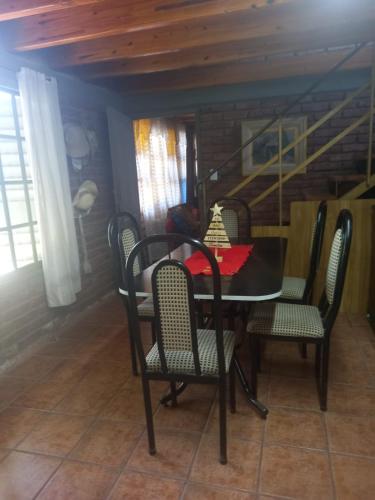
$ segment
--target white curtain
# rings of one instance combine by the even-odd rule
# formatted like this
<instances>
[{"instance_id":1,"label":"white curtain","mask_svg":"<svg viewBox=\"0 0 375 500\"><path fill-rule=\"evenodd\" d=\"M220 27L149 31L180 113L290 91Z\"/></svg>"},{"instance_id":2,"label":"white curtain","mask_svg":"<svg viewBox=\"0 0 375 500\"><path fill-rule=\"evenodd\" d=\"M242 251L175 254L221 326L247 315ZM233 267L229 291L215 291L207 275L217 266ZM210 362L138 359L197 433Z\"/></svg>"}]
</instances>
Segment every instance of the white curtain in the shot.
<instances>
[{"instance_id":1,"label":"white curtain","mask_svg":"<svg viewBox=\"0 0 375 500\"><path fill-rule=\"evenodd\" d=\"M135 123L136 157L140 204L146 235L165 232L166 217L168 208L181 203L183 199L183 187L186 183L186 134L184 126L172 124L164 120L140 120Z\"/></svg>"},{"instance_id":2,"label":"white curtain","mask_svg":"<svg viewBox=\"0 0 375 500\"><path fill-rule=\"evenodd\" d=\"M23 67L18 75L19 87L29 162L31 167L34 186L37 220L40 229L42 262L48 303L50 307L65 306L75 302L77 293L81 288L79 254L74 222L62 122L59 105L57 85L56 80L45 75Z\"/></svg>"}]
</instances>

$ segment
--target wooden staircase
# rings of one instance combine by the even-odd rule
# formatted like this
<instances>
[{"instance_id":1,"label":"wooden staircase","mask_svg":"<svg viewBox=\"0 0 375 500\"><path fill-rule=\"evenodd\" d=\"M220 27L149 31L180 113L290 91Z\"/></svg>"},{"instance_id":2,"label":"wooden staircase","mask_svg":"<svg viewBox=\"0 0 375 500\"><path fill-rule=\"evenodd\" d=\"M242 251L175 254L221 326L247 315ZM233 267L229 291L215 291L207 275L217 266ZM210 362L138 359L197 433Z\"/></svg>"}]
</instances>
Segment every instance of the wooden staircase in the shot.
<instances>
[{"instance_id":1,"label":"wooden staircase","mask_svg":"<svg viewBox=\"0 0 375 500\"><path fill-rule=\"evenodd\" d=\"M356 199L375 185L375 173L373 173L371 164L373 141L373 119L375 111L375 56L372 71L371 79L328 112L321 118L309 127L286 147L282 147L282 138L283 119L296 104L300 102L307 96L329 75L335 72L365 45L358 47L330 71L316 82L303 94L299 97L284 110L258 131L217 168L213 170L197 183L200 191L201 214L207 214L207 200L206 183L214 173L224 170L232 160L255 140L272 126L278 125L279 135L279 151L272 158L262 165L258 166L256 170L227 192L225 196L241 196L241 191L246 188L256 179L272 166L278 168L278 174L277 181L265 189L248 203L250 207L254 207L264 200L274 192L278 192L279 220L281 226L285 221L283 214L283 185L298 174L303 174L305 169L330 149L362 125L369 124L369 139L367 169L366 178L362 176L356 177L350 176L350 182L358 183L342 196L337 189L338 182L345 181L345 174L341 179L335 179L336 187L335 192L330 192L328 184L328 178L324 179L326 185L318 188L311 188L303 190L302 196L305 200ZM363 98L363 94L369 91L369 110L358 118L354 119L352 123L311 154L287 173L283 173L282 161L284 156L305 140L320 127L333 118L358 97Z\"/></svg>"},{"instance_id":2,"label":"wooden staircase","mask_svg":"<svg viewBox=\"0 0 375 500\"><path fill-rule=\"evenodd\" d=\"M358 198L375 186L375 174L374 174L370 176L370 177L359 184L351 190L339 198L341 199L352 200Z\"/></svg>"}]
</instances>

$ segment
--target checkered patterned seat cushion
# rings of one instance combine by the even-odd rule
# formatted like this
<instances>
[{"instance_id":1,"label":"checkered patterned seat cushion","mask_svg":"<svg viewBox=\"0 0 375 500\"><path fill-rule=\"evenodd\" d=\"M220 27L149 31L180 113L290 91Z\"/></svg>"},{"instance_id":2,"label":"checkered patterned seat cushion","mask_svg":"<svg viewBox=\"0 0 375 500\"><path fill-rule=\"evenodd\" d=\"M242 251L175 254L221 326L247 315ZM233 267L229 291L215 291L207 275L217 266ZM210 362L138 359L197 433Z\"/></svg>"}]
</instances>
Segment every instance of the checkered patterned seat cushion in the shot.
<instances>
[{"instance_id":1,"label":"checkered patterned seat cushion","mask_svg":"<svg viewBox=\"0 0 375 500\"><path fill-rule=\"evenodd\" d=\"M224 208L222 212L222 220L227 234L229 238L238 238L239 236L238 220L238 216L237 212L233 209L228 208Z\"/></svg>"},{"instance_id":2,"label":"checkered patterned seat cushion","mask_svg":"<svg viewBox=\"0 0 375 500\"><path fill-rule=\"evenodd\" d=\"M310 337L319 338L324 336L324 329L318 307L306 305L267 302L256 305L253 310L253 314L247 326L247 331L252 334L297 337Z\"/></svg>"},{"instance_id":3,"label":"checkered patterned seat cushion","mask_svg":"<svg viewBox=\"0 0 375 500\"><path fill-rule=\"evenodd\" d=\"M146 299L139 304L138 304L137 308L139 316L154 316L154 306L152 297L147 297Z\"/></svg>"},{"instance_id":4,"label":"checkered patterned seat cushion","mask_svg":"<svg viewBox=\"0 0 375 500\"><path fill-rule=\"evenodd\" d=\"M214 330L197 330L197 335L199 356L202 375L218 375L217 347L216 340L216 335ZM174 373L195 374L195 368L192 351L180 351L165 350L165 355L168 368L170 372ZM235 344L235 336L234 332L225 330L223 334L225 365L226 372L228 372L233 355ZM147 366L150 371L161 371L160 358L156 342L149 352L146 358Z\"/></svg>"},{"instance_id":5,"label":"checkered patterned seat cushion","mask_svg":"<svg viewBox=\"0 0 375 500\"><path fill-rule=\"evenodd\" d=\"M340 261L343 242L342 230L338 229L335 233L334 239L332 243L328 264L326 278L326 294L329 304L333 304L334 297L336 290L336 283L339 264Z\"/></svg>"},{"instance_id":6,"label":"checkered patterned seat cushion","mask_svg":"<svg viewBox=\"0 0 375 500\"><path fill-rule=\"evenodd\" d=\"M125 228L122 232L121 237L125 259L126 262L133 248L137 242L135 231L130 228ZM137 256L135 260L133 266L134 276L140 274L141 270L140 262Z\"/></svg>"},{"instance_id":7,"label":"checkered patterned seat cushion","mask_svg":"<svg viewBox=\"0 0 375 500\"><path fill-rule=\"evenodd\" d=\"M285 276L283 279L282 288L282 293L280 298L284 299L293 300L302 300L306 284L306 280L302 278L294 277L289 277Z\"/></svg>"}]
</instances>

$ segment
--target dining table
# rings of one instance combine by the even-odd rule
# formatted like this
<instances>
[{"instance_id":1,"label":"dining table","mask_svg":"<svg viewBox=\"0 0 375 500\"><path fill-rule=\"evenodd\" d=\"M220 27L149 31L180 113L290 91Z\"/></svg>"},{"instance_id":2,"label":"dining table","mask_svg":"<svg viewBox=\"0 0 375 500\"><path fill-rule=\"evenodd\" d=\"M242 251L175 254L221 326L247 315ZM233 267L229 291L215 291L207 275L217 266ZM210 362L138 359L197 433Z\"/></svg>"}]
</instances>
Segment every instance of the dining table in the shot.
<instances>
[{"instance_id":1,"label":"dining table","mask_svg":"<svg viewBox=\"0 0 375 500\"><path fill-rule=\"evenodd\" d=\"M251 247L251 252L242 266L234 275L221 275L221 296L223 301L252 304L251 303L276 299L281 295L284 270L284 265L288 239L276 237L256 237L249 240ZM151 276L155 267L161 260L174 259L183 262L191 256L194 250L190 245L184 244L168 252L166 255L156 262L146 268L135 277L136 297L148 297L152 296ZM237 374L242 387L246 394L248 402L264 419L269 411L255 396L236 354L234 360ZM201 274L192 275L193 281L194 299L208 301L213 300L212 277ZM180 393L186 388L186 384L181 384L177 392ZM120 287L119 294L128 295L128 291ZM167 395L162 399L161 403L166 403L171 396Z\"/></svg>"}]
</instances>

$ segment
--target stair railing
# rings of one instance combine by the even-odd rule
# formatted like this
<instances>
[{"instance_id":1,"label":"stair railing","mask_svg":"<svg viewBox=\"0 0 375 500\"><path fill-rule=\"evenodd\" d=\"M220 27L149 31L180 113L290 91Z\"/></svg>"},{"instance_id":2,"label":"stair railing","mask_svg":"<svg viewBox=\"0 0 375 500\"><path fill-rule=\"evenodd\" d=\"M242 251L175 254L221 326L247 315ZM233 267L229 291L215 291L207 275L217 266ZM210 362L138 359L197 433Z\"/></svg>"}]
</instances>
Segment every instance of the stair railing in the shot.
<instances>
[{"instance_id":1,"label":"stair railing","mask_svg":"<svg viewBox=\"0 0 375 500\"><path fill-rule=\"evenodd\" d=\"M365 46L367 46L367 41L357 45L350 53L337 63L327 72L310 85L305 92L301 94L281 111L272 118L250 138L238 148L225 160L217 167L211 170L196 183L198 198L202 201L201 212L204 219L207 209L207 181L215 174L221 171L247 147L277 122L282 123L282 119L299 103L309 95ZM237 192L259 175L278 159L281 167L281 158L284 154L294 147L328 119L329 117L325 121L320 120L289 145L285 148L281 148L279 143L279 153L265 164L259 167L254 173L249 176L235 188L228 192L225 196L231 196ZM317 157L313 155L308 159L315 157L304 166L300 165L283 178L280 166L279 169L279 182L276 183L276 187L281 186L284 182L297 173ZM333 110L337 112L355 97L369 87L368 83L360 89ZM275 189L273 184L272 189L268 188L266 196L261 195L249 205L253 206L271 193ZM282 206L282 197L280 197L279 205ZM318 151L324 152L323 147ZM331 112L323 117L324 118L331 114ZM280 133L281 124L279 127L279 135ZM202 191L199 197L200 191Z\"/></svg>"},{"instance_id":2,"label":"stair railing","mask_svg":"<svg viewBox=\"0 0 375 500\"><path fill-rule=\"evenodd\" d=\"M372 162L373 140L373 126L374 116L372 112L371 114L369 124L368 147L367 170L367 177L366 175L367 186L370 187L370 181L372 173ZM373 54L371 77L370 103L370 109L373 110L375 105L375 51L374 49Z\"/></svg>"},{"instance_id":3,"label":"stair railing","mask_svg":"<svg viewBox=\"0 0 375 500\"><path fill-rule=\"evenodd\" d=\"M370 110L357 120L320 148L297 166L292 170L286 174L278 181L273 184L250 202L248 206L253 207L269 195L292 177L299 173L320 156L350 133L355 129L369 120L371 114L371 110ZM372 113L375 111L373 108Z\"/></svg>"},{"instance_id":4,"label":"stair railing","mask_svg":"<svg viewBox=\"0 0 375 500\"><path fill-rule=\"evenodd\" d=\"M330 119L333 117L349 104L357 97L367 90L370 86L370 82L366 82L364 85L352 93L343 101L308 128L286 147L282 149L282 157L291 150L295 148L298 144L304 140L316 130ZM278 159L278 155L275 155L264 164L259 166L252 174L247 177L239 184L227 193L226 196L232 196L242 189L259 175L263 173L266 169L274 164Z\"/></svg>"}]
</instances>

